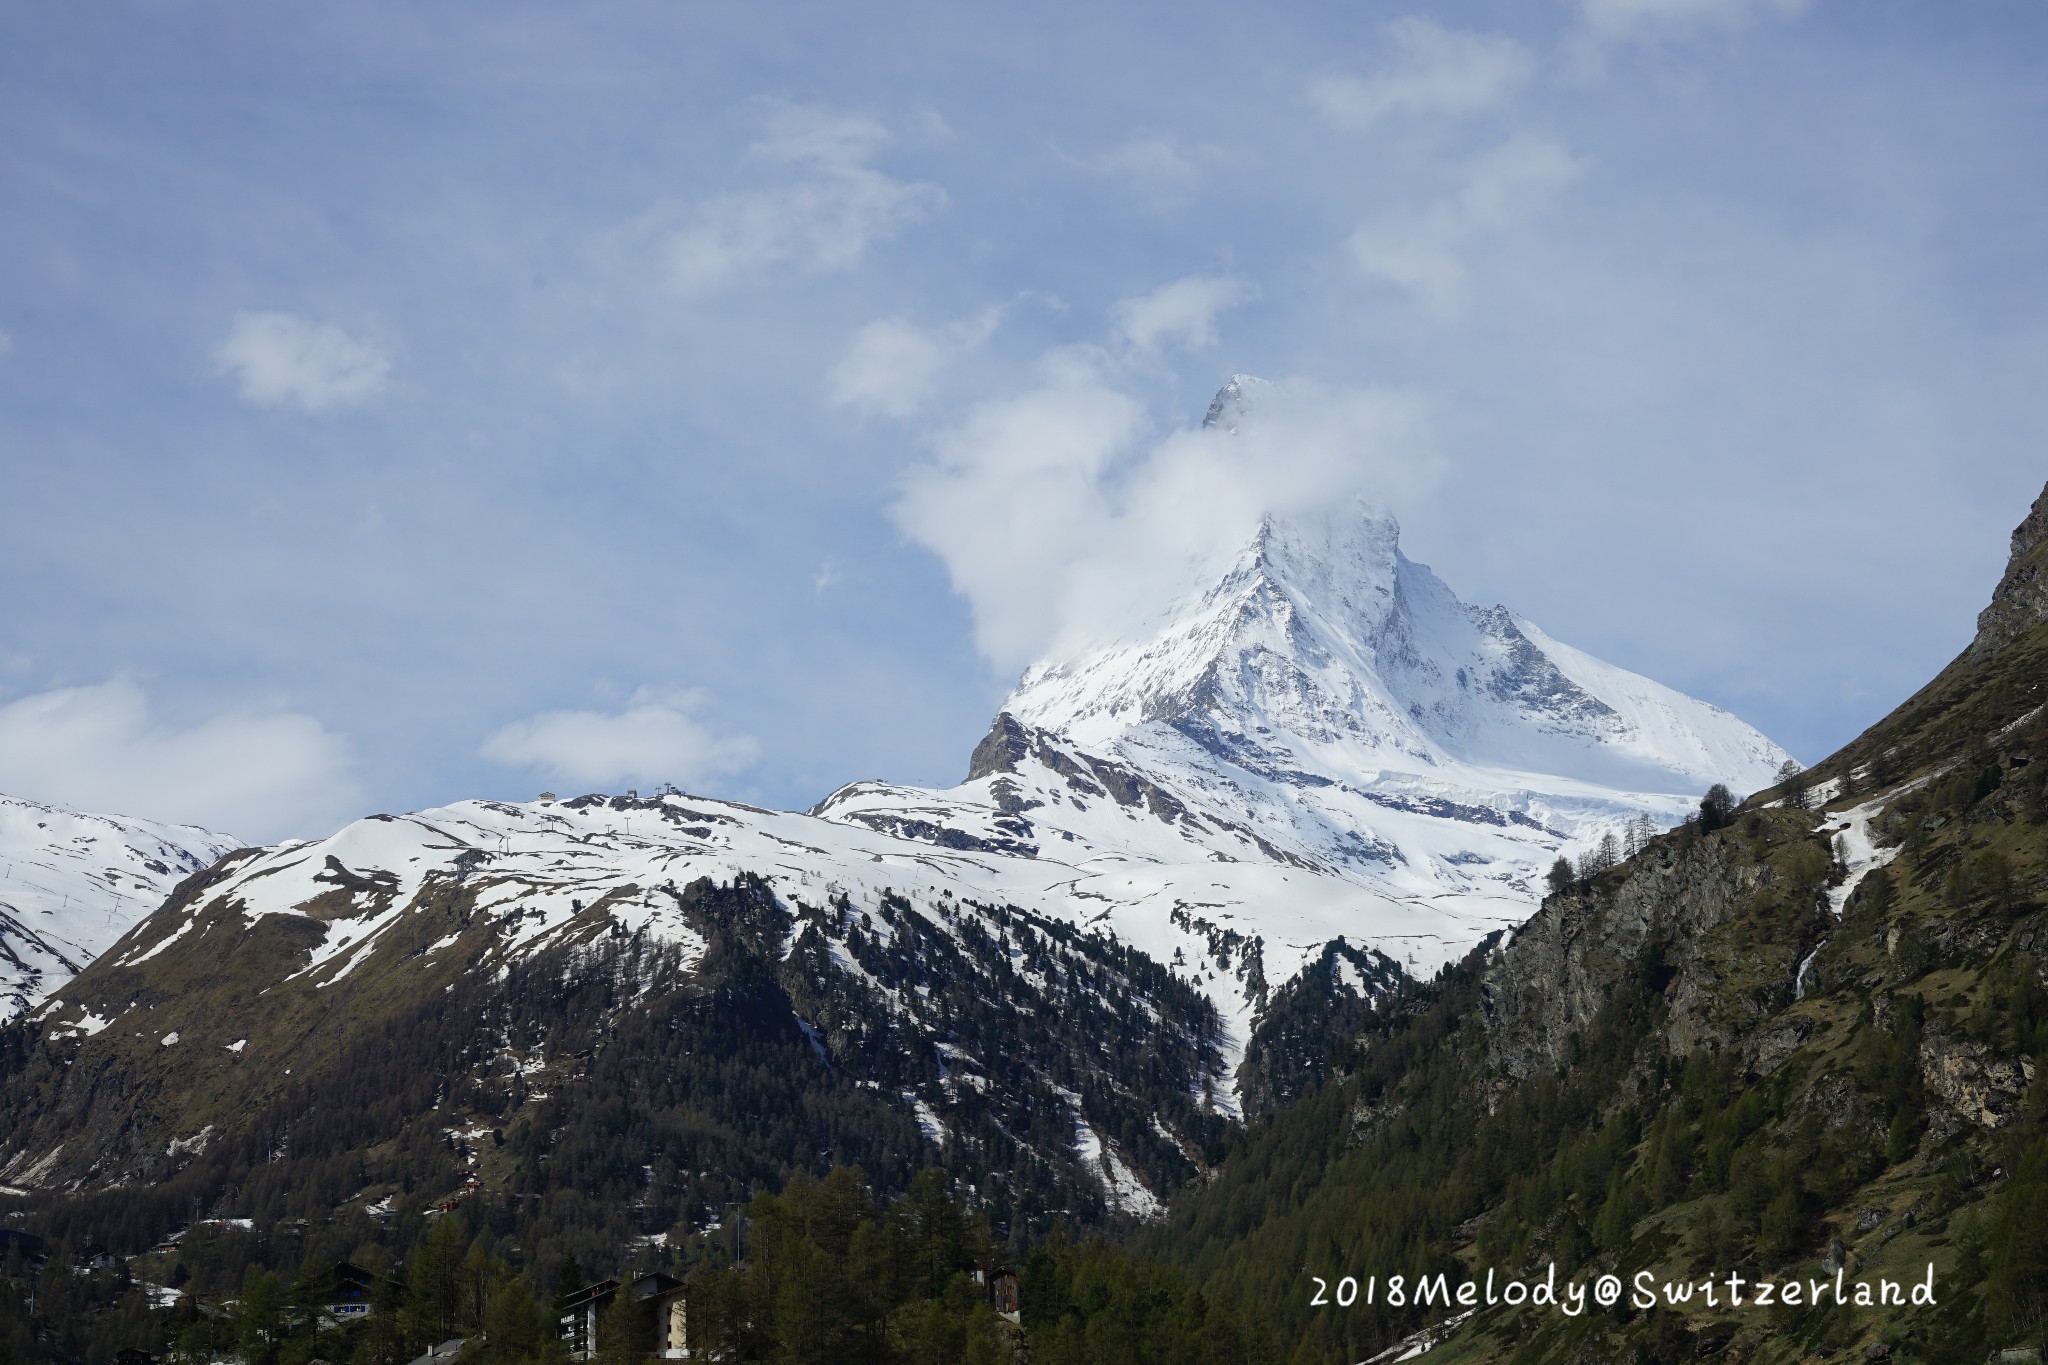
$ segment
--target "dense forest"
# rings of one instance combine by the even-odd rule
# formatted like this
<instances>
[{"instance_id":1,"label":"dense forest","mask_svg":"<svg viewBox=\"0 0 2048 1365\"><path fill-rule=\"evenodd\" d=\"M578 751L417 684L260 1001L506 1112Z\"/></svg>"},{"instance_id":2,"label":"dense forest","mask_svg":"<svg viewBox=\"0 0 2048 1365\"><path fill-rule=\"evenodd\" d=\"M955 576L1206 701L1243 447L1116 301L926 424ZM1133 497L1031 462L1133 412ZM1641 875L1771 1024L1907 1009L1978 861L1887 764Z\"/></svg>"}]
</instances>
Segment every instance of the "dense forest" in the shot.
<instances>
[{"instance_id":1,"label":"dense forest","mask_svg":"<svg viewBox=\"0 0 2048 1365\"><path fill-rule=\"evenodd\" d=\"M1171 1190L1195 1173L1222 1138L1226 1123L1201 1092L1217 1066L1219 1024L1206 998L1125 943L1001 906L942 927L892 897L865 911L843 903L791 916L761 883L746 876L723 888L701 881L676 893L710 946L686 971L675 947L632 934L602 934L488 971L449 971L359 1017L325 1018L285 1036L260 1104L226 1129L139 1158L166 1169L148 1185L49 1201L36 1223L51 1241L92 1241L131 1255L199 1217L237 1217L267 1228L294 1220L348 1228L355 1243L384 1221L407 1227L437 1203L473 1197L505 1204L521 1241L539 1256L599 1256L640 1236L687 1236L735 1201L836 1164L859 1165L883 1192L900 1193L923 1165L948 1169L1016 1246L1062 1221L1092 1229L1113 1217L1098 1178L1073 1156L1073 1126L1080 1115L1155 1187ZM0 1084L12 1101L85 1127L117 1097L138 1111L146 1101L156 1056L73 1067L74 1043L42 1040L36 1025L21 1020L0 1030ZM906 1100L944 1114L949 1140L935 1141ZM886 989L913 1003L909 1010L884 1010L869 995ZM430 906L414 934L425 942L441 928ZM837 950L859 963L858 979L829 966Z\"/></svg>"}]
</instances>

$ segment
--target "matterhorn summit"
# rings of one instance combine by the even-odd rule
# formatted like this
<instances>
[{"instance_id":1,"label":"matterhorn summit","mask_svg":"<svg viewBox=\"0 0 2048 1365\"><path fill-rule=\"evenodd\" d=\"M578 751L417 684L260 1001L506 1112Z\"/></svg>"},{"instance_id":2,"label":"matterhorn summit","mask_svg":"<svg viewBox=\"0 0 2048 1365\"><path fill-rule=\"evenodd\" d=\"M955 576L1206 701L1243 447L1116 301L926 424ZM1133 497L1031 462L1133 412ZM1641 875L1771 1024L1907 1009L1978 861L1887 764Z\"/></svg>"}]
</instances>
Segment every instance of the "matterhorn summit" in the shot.
<instances>
[{"instance_id":1,"label":"matterhorn summit","mask_svg":"<svg viewBox=\"0 0 2048 1365\"><path fill-rule=\"evenodd\" d=\"M1504 606L1467 606L1431 570L1402 554L1396 519L1370 500L1358 499L1289 519L1267 516L1218 582L1149 637L1030 667L1002 708L1020 721L1097 749L1138 742L1175 747L1168 731L1221 761L1265 778L1355 785L1399 778L1500 787L1512 773L1529 778L1510 787L1563 794L1583 786L1689 797L1714 780L1749 789L1770 784L1785 752L1725 711L1564 646Z\"/></svg>"},{"instance_id":2,"label":"matterhorn summit","mask_svg":"<svg viewBox=\"0 0 2048 1365\"><path fill-rule=\"evenodd\" d=\"M1157 906L1211 905L1209 920L1309 954L1335 936L1383 950L1412 971L1428 970L1535 909L1543 869L1648 815L1659 827L1676 823L1714 781L1746 792L1771 784L1787 753L1734 715L1559 643L1505 606L1468 606L1427 567L1405 556L1395 516L1367 496L1261 518L1221 570L1128 636L1028 667L971 761L967 784L941 793L861 782L833 794L817 814L936 843L1074 863L1098 879L1114 868L1133 884L1128 894L1105 893L1103 915L1143 940L1145 914L1124 913L1144 887ZM1275 389L1241 374L1219 392L1203 425L1233 438ZM1288 887L1264 884L1284 868Z\"/></svg>"}]
</instances>

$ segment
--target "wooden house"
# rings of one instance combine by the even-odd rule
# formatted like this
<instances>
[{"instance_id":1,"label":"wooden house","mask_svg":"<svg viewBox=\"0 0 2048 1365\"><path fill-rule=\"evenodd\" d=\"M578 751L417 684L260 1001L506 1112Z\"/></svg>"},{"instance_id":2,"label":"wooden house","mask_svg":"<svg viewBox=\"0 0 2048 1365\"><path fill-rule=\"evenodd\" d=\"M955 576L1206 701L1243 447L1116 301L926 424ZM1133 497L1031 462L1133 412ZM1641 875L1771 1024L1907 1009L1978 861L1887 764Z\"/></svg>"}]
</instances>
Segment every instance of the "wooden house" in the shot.
<instances>
[{"instance_id":1,"label":"wooden house","mask_svg":"<svg viewBox=\"0 0 2048 1365\"><path fill-rule=\"evenodd\" d=\"M323 1291L320 1308L338 1324L365 1319L374 1312L373 1297L378 1278L374 1273L352 1263L337 1262Z\"/></svg>"},{"instance_id":2,"label":"wooden house","mask_svg":"<svg viewBox=\"0 0 2048 1365\"><path fill-rule=\"evenodd\" d=\"M1015 1272L1004 1266L992 1264L976 1264L969 1272L970 1279L980 1287L997 1313L1014 1323L1020 1322L1019 1282Z\"/></svg>"}]
</instances>

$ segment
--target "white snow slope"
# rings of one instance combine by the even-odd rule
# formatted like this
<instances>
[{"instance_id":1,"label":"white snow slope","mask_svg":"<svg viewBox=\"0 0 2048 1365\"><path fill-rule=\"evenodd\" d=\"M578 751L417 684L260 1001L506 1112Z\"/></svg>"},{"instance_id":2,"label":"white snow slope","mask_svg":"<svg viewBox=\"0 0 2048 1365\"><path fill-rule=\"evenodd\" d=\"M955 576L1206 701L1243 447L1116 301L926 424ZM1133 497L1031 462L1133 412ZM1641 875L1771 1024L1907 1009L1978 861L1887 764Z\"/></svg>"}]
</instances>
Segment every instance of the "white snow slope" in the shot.
<instances>
[{"instance_id":1,"label":"white snow slope","mask_svg":"<svg viewBox=\"0 0 2048 1365\"><path fill-rule=\"evenodd\" d=\"M163 902L177 883L240 845L234 839L202 828L75 812L0 794L0 1023L32 1009Z\"/></svg>"}]
</instances>

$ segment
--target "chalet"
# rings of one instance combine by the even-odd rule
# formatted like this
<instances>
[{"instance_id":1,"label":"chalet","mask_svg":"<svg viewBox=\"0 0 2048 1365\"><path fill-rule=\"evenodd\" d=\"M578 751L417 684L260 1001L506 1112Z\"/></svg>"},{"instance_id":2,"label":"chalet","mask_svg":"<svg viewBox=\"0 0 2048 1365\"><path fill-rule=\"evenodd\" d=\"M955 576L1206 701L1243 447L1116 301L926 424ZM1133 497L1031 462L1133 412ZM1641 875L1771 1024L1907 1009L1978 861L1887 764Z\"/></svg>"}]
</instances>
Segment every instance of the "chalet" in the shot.
<instances>
[{"instance_id":1,"label":"chalet","mask_svg":"<svg viewBox=\"0 0 2048 1365\"><path fill-rule=\"evenodd\" d=\"M634 1315L630 1329L639 1340L651 1342L654 1355L665 1360L688 1360L687 1313L682 1282L666 1274L651 1272L636 1276L622 1287L617 1280L605 1280L578 1290L563 1302L558 1335L569 1347L572 1360L588 1360L596 1354L599 1318L622 1300Z\"/></svg>"},{"instance_id":2,"label":"chalet","mask_svg":"<svg viewBox=\"0 0 2048 1365\"><path fill-rule=\"evenodd\" d=\"M374 1310L373 1298L378 1278L374 1273L352 1263L340 1262L335 1264L321 1297L319 1308L337 1323L361 1320L370 1316Z\"/></svg>"},{"instance_id":3,"label":"chalet","mask_svg":"<svg viewBox=\"0 0 2048 1365\"><path fill-rule=\"evenodd\" d=\"M991 1276L989 1281L990 1297L996 1312L1014 1324L1021 1322L1019 1280L1013 1272L1002 1270Z\"/></svg>"},{"instance_id":4,"label":"chalet","mask_svg":"<svg viewBox=\"0 0 2048 1365\"><path fill-rule=\"evenodd\" d=\"M996 1312L1013 1323L1020 1322L1019 1281L1014 1271L999 1265L976 1264L969 1272L970 1279L982 1289Z\"/></svg>"}]
</instances>

